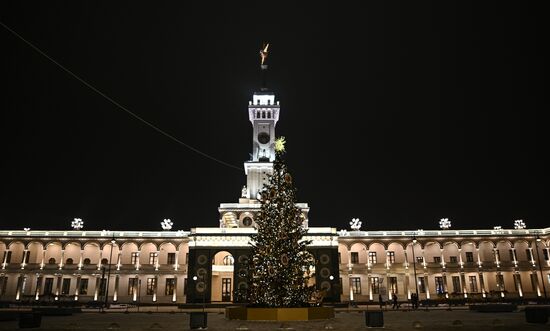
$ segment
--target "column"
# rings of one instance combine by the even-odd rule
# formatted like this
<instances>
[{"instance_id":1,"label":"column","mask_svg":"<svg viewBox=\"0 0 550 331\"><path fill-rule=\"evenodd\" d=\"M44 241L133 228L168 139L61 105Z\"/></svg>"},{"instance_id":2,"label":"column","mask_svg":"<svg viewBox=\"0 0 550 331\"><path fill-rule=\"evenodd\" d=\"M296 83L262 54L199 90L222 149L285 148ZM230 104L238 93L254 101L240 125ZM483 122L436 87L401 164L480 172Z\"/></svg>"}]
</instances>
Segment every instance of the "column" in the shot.
<instances>
[{"instance_id":1,"label":"column","mask_svg":"<svg viewBox=\"0 0 550 331\"><path fill-rule=\"evenodd\" d=\"M43 276L39 274L37 277L35 293L35 300L39 300L40 296L40 292L41 292Z\"/></svg>"},{"instance_id":2,"label":"column","mask_svg":"<svg viewBox=\"0 0 550 331\"><path fill-rule=\"evenodd\" d=\"M155 254L156 254L155 261L155 271L158 271L159 267L160 253L160 252L158 249Z\"/></svg>"},{"instance_id":3,"label":"column","mask_svg":"<svg viewBox=\"0 0 550 331\"><path fill-rule=\"evenodd\" d=\"M430 292L429 281L428 274L426 273L424 273L424 278L426 294L426 299L430 299Z\"/></svg>"},{"instance_id":4,"label":"column","mask_svg":"<svg viewBox=\"0 0 550 331\"><path fill-rule=\"evenodd\" d=\"M462 256L462 248L460 247L458 248L459 258L459 264L461 269L465 268L464 267L464 264Z\"/></svg>"},{"instance_id":5,"label":"column","mask_svg":"<svg viewBox=\"0 0 550 331\"><path fill-rule=\"evenodd\" d=\"M480 286L482 293L483 298L487 297L486 296L486 292L485 288L483 272L481 271L479 271L479 276Z\"/></svg>"},{"instance_id":6,"label":"column","mask_svg":"<svg viewBox=\"0 0 550 331\"><path fill-rule=\"evenodd\" d=\"M94 294L94 301L97 301L98 299L100 283L100 279L101 279L100 277L96 276L96 284Z\"/></svg>"},{"instance_id":7,"label":"column","mask_svg":"<svg viewBox=\"0 0 550 331\"><path fill-rule=\"evenodd\" d=\"M428 268L427 267L427 265L425 255L425 251L423 247L421 251L422 260L423 260L422 264L424 269Z\"/></svg>"},{"instance_id":8,"label":"column","mask_svg":"<svg viewBox=\"0 0 550 331\"><path fill-rule=\"evenodd\" d=\"M153 288L154 293L153 291L153 295L152 299L154 303L155 302L157 301L157 293L159 277L156 274L154 278L155 279L154 290Z\"/></svg>"},{"instance_id":9,"label":"column","mask_svg":"<svg viewBox=\"0 0 550 331\"><path fill-rule=\"evenodd\" d=\"M135 264L136 271L139 270L140 266L140 251L138 251L137 254L137 258Z\"/></svg>"},{"instance_id":10,"label":"column","mask_svg":"<svg viewBox=\"0 0 550 331\"><path fill-rule=\"evenodd\" d=\"M7 263L7 258L10 251L11 250L7 249L6 250L4 253L4 257L2 265L2 266L3 271L6 267Z\"/></svg>"},{"instance_id":11,"label":"column","mask_svg":"<svg viewBox=\"0 0 550 331\"><path fill-rule=\"evenodd\" d=\"M499 267L500 269L500 263L498 255L498 250L495 246L495 248L493 248L494 261L498 269Z\"/></svg>"},{"instance_id":12,"label":"column","mask_svg":"<svg viewBox=\"0 0 550 331\"><path fill-rule=\"evenodd\" d=\"M62 281L62 276L63 275L59 274L57 276L57 281L55 295L55 300L57 301L59 298L60 293L61 289Z\"/></svg>"},{"instance_id":13,"label":"column","mask_svg":"<svg viewBox=\"0 0 550 331\"><path fill-rule=\"evenodd\" d=\"M443 251L445 250L441 249L440 250L440 255L441 261L442 271L445 272L445 268L446 268L444 255Z\"/></svg>"},{"instance_id":14,"label":"column","mask_svg":"<svg viewBox=\"0 0 550 331\"><path fill-rule=\"evenodd\" d=\"M482 264L481 257L480 259L479 247L476 247L477 258L478 262L476 263L478 263L478 267L481 268Z\"/></svg>"},{"instance_id":15,"label":"column","mask_svg":"<svg viewBox=\"0 0 550 331\"><path fill-rule=\"evenodd\" d=\"M59 265L59 270L61 270L63 266L64 258L64 249L62 249L61 252L61 259Z\"/></svg>"},{"instance_id":16,"label":"column","mask_svg":"<svg viewBox=\"0 0 550 331\"><path fill-rule=\"evenodd\" d=\"M373 299L373 294L371 280L371 274L369 273L367 273L367 283L369 294L369 300L372 301Z\"/></svg>"},{"instance_id":17,"label":"column","mask_svg":"<svg viewBox=\"0 0 550 331\"><path fill-rule=\"evenodd\" d=\"M523 297L523 292L521 279L520 274L517 270L513 275L515 284L517 288L519 297Z\"/></svg>"},{"instance_id":18,"label":"column","mask_svg":"<svg viewBox=\"0 0 550 331\"><path fill-rule=\"evenodd\" d=\"M135 281L135 282L132 288L132 301L135 302L137 301L138 297L138 293L140 290L140 285L139 278L136 274Z\"/></svg>"},{"instance_id":19,"label":"column","mask_svg":"<svg viewBox=\"0 0 550 331\"><path fill-rule=\"evenodd\" d=\"M179 249L176 251L175 258L174 270L177 271L179 267L179 257L180 253Z\"/></svg>"},{"instance_id":20,"label":"column","mask_svg":"<svg viewBox=\"0 0 550 331\"><path fill-rule=\"evenodd\" d=\"M410 299L411 297L410 280L410 274L408 270L408 268L405 276L404 285L404 293L406 293L407 297L407 299Z\"/></svg>"},{"instance_id":21,"label":"column","mask_svg":"<svg viewBox=\"0 0 550 331\"><path fill-rule=\"evenodd\" d=\"M517 259L516 252L514 247L511 248L513 258L513 262L516 269L517 267Z\"/></svg>"},{"instance_id":22,"label":"column","mask_svg":"<svg viewBox=\"0 0 550 331\"><path fill-rule=\"evenodd\" d=\"M97 266L97 270L100 270L101 268L102 263L101 265L101 263L103 250L101 249L100 249L98 262Z\"/></svg>"},{"instance_id":23,"label":"column","mask_svg":"<svg viewBox=\"0 0 550 331\"><path fill-rule=\"evenodd\" d=\"M76 285L75 292L75 301L78 301L80 293L81 276L82 275L77 275Z\"/></svg>"},{"instance_id":24,"label":"column","mask_svg":"<svg viewBox=\"0 0 550 331\"><path fill-rule=\"evenodd\" d=\"M119 271L121 267L121 258L122 252L120 250L120 248L117 256L117 269L115 270Z\"/></svg>"},{"instance_id":25,"label":"column","mask_svg":"<svg viewBox=\"0 0 550 331\"><path fill-rule=\"evenodd\" d=\"M178 281L177 276L178 275L174 274L174 286L172 298L172 302L176 302L177 300L177 288ZM177 256L176 258L176 263L177 261ZM237 284L233 285L234 286ZM176 264L177 266L177 263Z\"/></svg>"},{"instance_id":26,"label":"column","mask_svg":"<svg viewBox=\"0 0 550 331\"><path fill-rule=\"evenodd\" d=\"M534 258L533 249L532 247L527 248L529 249L530 253L531 260L530 261L534 267L536 265L535 262Z\"/></svg>"},{"instance_id":27,"label":"column","mask_svg":"<svg viewBox=\"0 0 550 331\"><path fill-rule=\"evenodd\" d=\"M462 289L464 297L465 298L467 298L467 292L468 294L466 283L465 274L464 272L460 272L460 274L462 285Z\"/></svg>"},{"instance_id":28,"label":"column","mask_svg":"<svg viewBox=\"0 0 550 331\"><path fill-rule=\"evenodd\" d=\"M449 298L448 289L447 278L446 273L444 273L442 274L443 282L443 287L445 288L443 288L445 295L446 298Z\"/></svg>"},{"instance_id":29,"label":"column","mask_svg":"<svg viewBox=\"0 0 550 331\"><path fill-rule=\"evenodd\" d=\"M43 249L41 261L40 266L40 270L43 270L45 263L45 261L46 249Z\"/></svg>"},{"instance_id":30,"label":"column","mask_svg":"<svg viewBox=\"0 0 550 331\"><path fill-rule=\"evenodd\" d=\"M21 269L24 269L27 262L26 259L27 261L27 255L28 249L25 249L23 253L23 257L21 265Z\"/></svg>"},{"instance_id":31,"label":"column","mask_svg":"<svg viewBox=\"0 0 550 331\"><path fill-rule=\"evenodd\" d=\"M83 255L84 251L82 248L80 251L80 256L78 266L78 270L81 270L82 269L83 261Z\"/></svg>"},{"instance_id":32,"label":"column","mask_svg":"<svg viewBox=\"0 0 550 331\"><path fill-rule=\"evenodd\" d=\"M119 282L120 276L117 274L115 277L114 291L113 294L113 300L115 303L118 299L118 294Z\"/></svg>"}]
</instances>

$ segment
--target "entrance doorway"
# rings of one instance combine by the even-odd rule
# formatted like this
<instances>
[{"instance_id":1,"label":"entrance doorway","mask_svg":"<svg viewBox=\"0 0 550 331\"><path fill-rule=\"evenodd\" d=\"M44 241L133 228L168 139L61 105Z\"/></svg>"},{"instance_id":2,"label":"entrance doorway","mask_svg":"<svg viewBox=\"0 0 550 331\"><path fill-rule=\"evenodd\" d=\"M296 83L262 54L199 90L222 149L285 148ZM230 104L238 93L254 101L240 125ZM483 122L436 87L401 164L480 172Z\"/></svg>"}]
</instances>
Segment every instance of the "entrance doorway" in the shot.
<instances>
[{"instance_id":1,"label":"entrance doorway","mask_svg":"<svg viewBox=\"0 0 550 331\"><path fill-rule=\"evenodd\" d=\"M222 301L225 302L230 302L231 300L231 278L222 278Z\"/></svg>"}]
</instances>

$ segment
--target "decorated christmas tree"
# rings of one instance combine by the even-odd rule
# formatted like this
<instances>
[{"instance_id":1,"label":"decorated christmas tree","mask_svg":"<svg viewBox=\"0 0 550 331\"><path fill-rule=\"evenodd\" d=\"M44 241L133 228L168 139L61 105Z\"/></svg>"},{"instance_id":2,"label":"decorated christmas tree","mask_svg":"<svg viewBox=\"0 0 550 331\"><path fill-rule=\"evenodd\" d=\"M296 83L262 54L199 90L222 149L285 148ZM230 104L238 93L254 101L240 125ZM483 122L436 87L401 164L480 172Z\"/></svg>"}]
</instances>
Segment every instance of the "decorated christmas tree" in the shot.
<instances>
[{"instance_id":1,"label":"decorated christmas tree","mask_svg":"<svg viewBox=\"0 0 550 331\"><path fill-rule=\"evenodd\" d=\"M307 246L311 241L301 239L308 231L303 225L304 219L301 211L296 205L296 190L283 158L284 150L284 137L277 139L275 144L276 156L273 167L273 174L269 176L269 180L261 192L261 209L256 218L257 228L257 234L252 236L252 258L250 262L249 299L252 304L270 307L297 307L306 305L315 287L307 285L311 275L310 271L314 264L313 256L307 252Z\"/></svg>"}]
</instances>

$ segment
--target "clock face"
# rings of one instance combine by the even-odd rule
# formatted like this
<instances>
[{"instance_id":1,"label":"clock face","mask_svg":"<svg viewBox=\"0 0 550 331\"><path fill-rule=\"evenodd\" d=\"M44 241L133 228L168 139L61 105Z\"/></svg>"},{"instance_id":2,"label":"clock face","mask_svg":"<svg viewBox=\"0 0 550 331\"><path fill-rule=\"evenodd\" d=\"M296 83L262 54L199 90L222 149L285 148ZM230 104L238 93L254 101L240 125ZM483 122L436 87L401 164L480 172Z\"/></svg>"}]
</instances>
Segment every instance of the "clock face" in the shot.
<instances>
[{"instance_id":1,"label":"clock face","mask_svg":"<svg viewBox=\"0 0 550 331\"><path fill-rule=\"evenodd\" d=\"M258 135L258 141L262 144L267 144L270 140L270 135L268 133L264 132L260 132Z\"/></svg>"}]
</instances>

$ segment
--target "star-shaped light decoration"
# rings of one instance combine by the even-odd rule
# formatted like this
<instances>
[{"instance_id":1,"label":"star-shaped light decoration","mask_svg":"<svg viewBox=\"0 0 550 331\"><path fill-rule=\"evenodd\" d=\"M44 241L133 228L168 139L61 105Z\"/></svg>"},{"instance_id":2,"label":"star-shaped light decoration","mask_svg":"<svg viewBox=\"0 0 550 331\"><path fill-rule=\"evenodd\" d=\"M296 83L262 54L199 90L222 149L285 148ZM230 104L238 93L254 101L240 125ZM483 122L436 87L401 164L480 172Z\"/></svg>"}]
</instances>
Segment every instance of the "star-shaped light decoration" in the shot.
<instances>
[{"instance_id":1,"label":"star-shaped light decoration","mask_svg":"<svg viewBox=\"0 0 550 331\"><path fill-rule=\"evenodd\" d=\"M160 223L163 230L171 230L174 223L169 219L165 219Z\"/></svg>"},{"instance_id":2,"label":"star-shaped light decoration","mask_svg":"<svg viewBox=\"0 0 550 331\"><path fill-rule=\"evenodd\" d=\"M502 230L502 226L494 226L494 230Z\"/></svg>"},{"instance_id":3,"label":"star-shaped light decoration","mask_svg":"<svg viewBox=\"0 0 550 331\"><path fill-rule=\"evenodd\" d=\"M439 224L440 228L445 230L450 228L451 226L451 221L447 218L441 218Z\"/></svg>"},{"instance_id":4,"label":"star-shaped light decoration","mask_svg":"<svg viewBox=\"0 0 550 331\"><path fill-rule=\"evenodd\" d=\"M74 218L72 222L71 221L71 226L74 230L78 230L82 229L84 225L84 220L83 222L81 218Z\"/></svg>"},{"instance_id":5,"label":"star-shaped light decoration","mask_svg":"<svg viewBox=\"0 0 550 331\"><path fill-rule=\"evenodd\" d=\"M350 228L355 231L359 231L361 227L362 223L359 218L353 218L350 222Z\"/></svg>"},{"instance_id":6,"label":"star-shaped light decoration","mask_svg":"<svg viewBox=\"0 0 550 331\"><path fill-rule=\"evenodd\" d=\"M31 228L27 227L23 228L23 230L27 232L31 230Z\"/></svg>"},{"instance_id":7,"label":"star-shaped light decoration","mask_svg":"<svg viewBox=\"0 0 550 331\"><path fill-rule=\"evenodd\" d=\"M418 229L416 233L418 234L416 235L420 235L423 236L425 233L426 232L422 229Z\"/></svg>"},{"instance_id":8,"label":"star-shaped light decoration","mask_svg":"<svg viewBox=\"0 0 550 331\"><path fill-rule=\"evenodd\" d=\"M275 141L274 145L275 151L281 153L285 151L285 144L286 142L285 137L282 136L278 138Z\"/></svg>"},{"instance_id":9,"label":"star-shaped light decoration","mask_svg":"<svg viewBox=\"0 0 550 331\"><path fill-rule=\"evenodd\" d=\"M517 229L525 229L526 227L526 225L524 221L520 219L519 220L515 220L514 223L514 228Z\"/></svg>"}]
</instances>

